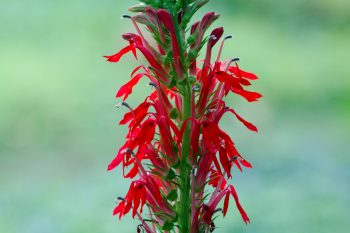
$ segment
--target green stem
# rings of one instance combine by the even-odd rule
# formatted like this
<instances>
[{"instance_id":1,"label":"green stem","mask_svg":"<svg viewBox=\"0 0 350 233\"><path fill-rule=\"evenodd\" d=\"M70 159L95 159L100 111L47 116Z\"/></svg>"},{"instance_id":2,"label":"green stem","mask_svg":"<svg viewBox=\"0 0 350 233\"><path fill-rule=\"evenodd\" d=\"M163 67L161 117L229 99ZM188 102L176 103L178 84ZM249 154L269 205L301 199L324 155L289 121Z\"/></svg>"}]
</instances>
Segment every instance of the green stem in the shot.
<instances>
[{"instance_id":1,"label":"green stem","mask_svg":"<svg viewBox=\"0 0 350 233\"><path fill-rule=\"evenodd\" d=\"M180 196L178 204L178 220L180 231L180 233L190 233L191 217L191 200L190 196L191 190L191 179L190 181L191 168L188 161L188 156L190 152L190 146L191 148L190 139L191 133L190 122L187 122L186 125L182 141L182 157L180 163ZM182 121L184 122L191 117L191 108L192 110L191 101L192 89L189 83L187 69L185 66L185 54L186 50L184 46L184 37L185 33L178 23L177 18L177 13L178 12L174 13L172 7L168 7L172 15L174 23L175 31L180 50L180 56L182 68L183 76L182 84L183 85L182 100L183 107L182 112ZM183 2L180 4L184 4L187 2Z\"/></svg>"},{"instance_id":2,"label":"green stem","mask_svg":"<svg viewBox=\"0 0 350 233\"><path fill-rule=\"evenodd\" d=\"M180 189L179 212L179 225L182 233L190 233L190 223L191 209L190 194L191 186L190 179L191 167L189 166L188 157L190 150L190 137L191 131L189 122L188 121L183 135L182 148L182 155L180 167L180 176L181 182ZM183 96L183 113L182 117L183 121L191 117L191 89L189 84L186 84L186 90Z\"/></svg>"}]
</instances>

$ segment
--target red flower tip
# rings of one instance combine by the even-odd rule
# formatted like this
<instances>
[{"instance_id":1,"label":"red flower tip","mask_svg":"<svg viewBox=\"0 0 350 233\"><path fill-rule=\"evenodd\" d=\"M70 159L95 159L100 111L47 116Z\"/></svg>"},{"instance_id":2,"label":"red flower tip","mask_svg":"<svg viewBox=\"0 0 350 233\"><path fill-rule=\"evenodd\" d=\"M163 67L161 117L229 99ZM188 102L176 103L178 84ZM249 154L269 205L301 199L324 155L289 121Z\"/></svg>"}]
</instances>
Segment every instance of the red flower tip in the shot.
<instances>
[{"instance_id":1,"label":"red flower tip","mask_svg":"<svg viewBox=\"0 0 350 233\"><path fill-rule=\"evenodd\" d=\"M209 46L212 47L219 41L222 36L224 32L224 31L223 27L219 27L219 28L214 29L211 34L209 41Z\"/></svg>"},{"instance_id":2,"label":"red flower tip","mask_svg":"<svg viewBox=\"0 0 350 233\"><path fill-rule=\"evenodd\" d=\"M206 14L205 14L202 20L200 25L203 32L204 31L219 17L219 15L214 12L210 12Z\"/></svg>"},{"instance_id":3,"label":"red flower tip","mask_svg":"<svg viewBox=\"0 0 350 233\"><path fill-rule=\"evenodd\" d=\"M174 25L171 14L166 10L162 9L159 9L157 12L157 14L159 18L167 29L170 31L174 31Z\"/></svg>"}]
</instances>

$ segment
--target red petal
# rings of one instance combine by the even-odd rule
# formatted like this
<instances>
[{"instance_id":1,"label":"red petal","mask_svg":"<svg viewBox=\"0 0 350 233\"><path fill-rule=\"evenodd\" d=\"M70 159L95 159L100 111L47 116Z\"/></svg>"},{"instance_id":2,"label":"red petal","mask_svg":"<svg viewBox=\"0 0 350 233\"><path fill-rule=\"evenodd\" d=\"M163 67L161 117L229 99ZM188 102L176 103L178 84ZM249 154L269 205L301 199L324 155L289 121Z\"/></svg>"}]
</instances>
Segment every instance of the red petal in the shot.
<instances>
[{"instance_id":1,"label":"red petal","mask_svg":"<svg viewBox=\"0 0 350 233\"><path fill-rule=\"evenodd\" d=\"M239 121L243 123L247 128L253 131L258 132L258 130L256 126L249 122L245 120L232 109L228 110L233 113Z\"/></svg>"},{"instance_id":2,"label":"red petal","mask_svg":"<svg viewBox=\"0 0 350 233\"><path fill-rule=\"evenodd\" d=\"M163 68L158 62L151 52L144 47L139 45L137 45L136 48L138 48L141 53L142 51L142 53L147 60L153 68L154 68L162 74L166 74L166 73Z\"/></svg>"},{"instance_id":3,"label":"red petal","mask_svg":"<svg viewBox=\"0 0 350 233\"><path fill-rule=\"evenodd\" d=\"M228 208L229 202L230 193L228 192L225 197L224 201L223 212L223 216L225 216L227 212Z\"/></svg>"},{"instance_id":4,"label":"red petal","mask_svg":"<svg viewBox=\"0 0 350 233\"><path fill-rule=\"evenodd\" d=\"M234 89L243 90L243 89L237 79L235 78L231 75L225 72L219 71L221 72L217 72L216 75L217 79L221 82L224 82L227 86L227 88L232 89Z\"/></svg>"},{"instance_id":5,"label":"red petal","mask_svg":"<svg viewBox=\"0 0 350 233\"><path fill-rule=\"evenodd\" d=\"M222 167L223 167L229 177L231 174L231 162L229 160L227 156L227 152L222 148L220 149L219 150L219 156Z\"/></svg>"},{"instance_id":6,"label":"red petal","mask_svg":"<svg viewBox=\"0 0 350 233\"><path fill-rule=\"evenodd\" d=\"M241 164L245 167L250 168L252 168L252 165L246 160L242 158L240 158L238 159Z\"/></svg>"},{"instance_id":7,"label":"red petal","mask_svg":"<svg viewBox=\"0 0 350 233\"><path fill-rule=\"evenodd\" d=\"M125 114L123 119L118 123L122 125L123 125L127 123L133 119L136 121L138 121L143 120L143 119L147 114L149 107L150 107L150 103L146 102L142 102L137 108L132 111Z\"/></svg>"},{"instance_id":8,"label":"red petal","mask_svg":"<svg viewBox=\"0 0 350 233\"><path fill-rule=\"evenodd\" d=\"M144 188L140 191L141 195L141 206L140 213L142 213L143 209L144 204L145 206L147 196L146 189Z\"/></svg>"},{"instance_id":9,"label":"red petal","mask_svg":"<svg viewBox=\"0 0 350 233\"><path fill-rule=\"evenodd\" d=\"M135 177L137 175L138 171L138 167L135 163L133 167L129 172L129 173L124 176L125 178L129 178L131 179Z\"/></svg>"},{"instance_id":10,"label":"red petal","mask_svg":"<svg viewBox=\"0 0 350 233\"><path fill-rule=\"evenodd\" d=\"M242 217L242 218L246 224L250 222L250 220L246 213L242 207L239 201L239 199L236 191L232 185L230 187L230 191L236 203L236 205Z\"/></svg>"},{"instance_id":11,"label":"red petal","mask_svg":"<svg viewBox=\"0 0 350 233\"><path fill-rule=\"evenodd\" d=\"M141 129L133 140L129 146L130 149L134 149L137 146L142 146L146 144L148 144L153 140L155 132L156 124L154 120L152 119L148 119L141 125Z\"/></svg>"},{"instance_id":12,"label":"red petal","mask_svg":"<svg viewBox=\"0 0 350 233\"><path fill-rule=\"evenodd\" d=\"M255 74L248 72L242 70L237 67L231 66L229 69L229 71L233 73L238 77L243 78L241 77L252 80L257 80L258 78Z\"/></svg>"},{"instance_id":13,"label":"red petal","mask_svg":"<svg viewBox=\"0 0 350 233\"><path fill-rule=\"evenodd\" d=\"M107 170L109 171L115 168L123 161L124 155L123 150L124 152L125 147L124 146L119 149L121 150L119 150L117 155L111 162L108 166L108 169Z\"/></svg>"},{"instance_id":14,"label":"red petal","mask_svg":"<svg viewBox=\"0 0 350 233\"><path fill-rule=\"evenodd\" d=\"M127 98L132 92L133 87L135 86L144 75L145 74L138 74L135 76L127 83L120 88L116 95L116 97L119 97L124 96L123 100L124 102Z\"/></svg>"},{"instance_id":15,"label":"red petal","mask_svg":"<svg viewBox=\"0 0 350 233\"><path fill-rule=\"evenodd\" d=\"M238 161L236 159L234 162L237 167L240 171L241 173L242 171L242 169Z\"/></svg>"},{"instance_id":16,"label":"red petal","mask_svg":"<svg viewBox=\"0 0 350 233\"><path fill-rule=\"evenodd\" d=\"M240 84L244 85L245 86L250 86L251 84L247 79L241 78L237 77L239 78L236 78Z\"/></svg>"},{"instance_id":17,"label":"red petal","mask_svg":"<svg viewBox=\"0 0 350 233\"><path fill-rule=\"evenodd\" d=\"M249 102L259 101L257 100L263 96L260 93L247 91L246 90L242 90L232 89L233 92L237 94L242 96L243 97Z\"/></svg>"},{"instance_id":18,"label":"red petal","mask_svg":"<svg viewBox=\"0 0 350 233\"><path fill-rule=\"evenodd\" d=\"M132 217L134 218L137 212L138 207L139 209L141 198L141 190L137 189L135 193L134 202L133 201L134 205L133 208Z\"/></svg>"},{"instance_id":19,"label":"red petal","mask_svg":"<svg viewBox=\"0 0 350 233\"><path fill-rule=\"evenodd\" d=\"M123 55L124 56L127 53L131 51L132 50L131 46L127 46L124 48L119 52L113 55L109 56L103 56L108 59L107 60L107 61L112 62L119 62L119 61Z\"/></svg>"},{"instance_id":20,"label":"red petal","mask_svg":"<svg viewBox=\"0 0 350 233\"><path fill-rule=\"evenodd\" d=\"M113 214L113 216L119 214L117 213L122 213L125 205L125 201L121 201L123 202L120 202L118 206L114 209ZM119 217L121 217L120 215Z\"/></svg>"}]
</instances>

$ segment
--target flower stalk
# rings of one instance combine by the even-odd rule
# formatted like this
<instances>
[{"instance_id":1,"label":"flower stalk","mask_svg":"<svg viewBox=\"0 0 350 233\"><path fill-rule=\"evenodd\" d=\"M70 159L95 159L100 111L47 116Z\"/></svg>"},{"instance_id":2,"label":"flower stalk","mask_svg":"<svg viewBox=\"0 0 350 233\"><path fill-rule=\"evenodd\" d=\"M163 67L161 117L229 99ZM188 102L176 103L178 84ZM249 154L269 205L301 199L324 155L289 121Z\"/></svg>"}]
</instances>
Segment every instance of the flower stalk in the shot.
<instances>
[{"instance_id":1,"label":"flower stalk","mask_svg":"<svg viewBox=\"0 0 350 233\"><path fill-rule=\"evenodd\" d=\"M179 225L182 233L189 233L191 207L190 196L190 192L191 188L190 179L191 167L189 163L188 158L190 151L190 144L191 140L190 136L190 121L184 123L185 125L185 129L183 137L182 148L182 153L180 174L181 184L179 206L180 206L179 217ZM191 97L192 93L190 86L187 84L185 87L185 92L183 96L183 119L189 119L191 116Z\"/></svg>"},{"instance_id":2,"label":"flower stalk","mask_svg":"<svg viewBox=\"0 0 350 233\"><path fill-rule=\"evenodd\" d=\"M142 222L137 228L137 232L155 233L159 232L198 233L211 232L215 230L214 220L218 214L226 215L231 195L245 224L250 221L241 204L234 186L227 181L232 178L231 171L234 167L242 171L242 167L251 168L251 164L239 153L231 137L219 127L219 123L224 113L231 113L249 130L258 131L254 125L243 118L232 108L226 106L224 99L230 92L251 102L256 101L262 97L259 93L246 90L258 76L238 68L237 59L220 60L225 40L232 37L228 36L221 39L225 30L221 27L215 28L208 36L206 32L219 15L213 12L206 13L202 19L189 25L193 16L209 0L140 0L142 4L129 8L136 15L123 17L131 20L136 33L126 33L121 36L129 44L115 54L104 57L110 62L119 62L125 54L130 53L138 60L141 54L148 63L137 67L131 72L131 79L118 90L116 97L123 98L122 104L128 111L119 124L129 126L125 142L109 165L108 171L122 165L124 179L132 179L128 193L122 198L112 213L120 218L130 212ZM138 106L132 109L125 101L132 93L135 85L143 78L147 78L154 91ZM152 35L154 42L150 41L142 34L141 25ZM213 48L221 40L218 53L212 62ZM148 208L147 219L143 218L144 205ZM200 53L205 50L203 63L199 60ZM223 200L223 208L218 207Z\"/></svg>"}]
</instances>

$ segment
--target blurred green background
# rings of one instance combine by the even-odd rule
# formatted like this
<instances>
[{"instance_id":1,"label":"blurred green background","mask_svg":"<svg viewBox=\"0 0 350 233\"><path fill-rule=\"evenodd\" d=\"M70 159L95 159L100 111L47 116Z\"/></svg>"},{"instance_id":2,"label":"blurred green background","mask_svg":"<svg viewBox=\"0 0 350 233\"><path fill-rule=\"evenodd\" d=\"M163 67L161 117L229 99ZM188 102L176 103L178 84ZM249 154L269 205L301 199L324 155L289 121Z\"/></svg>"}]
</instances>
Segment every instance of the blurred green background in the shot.
<instances>
[{"instance_id":1,"label":"blurred green background","mask_svg":"<svg viewBox=\"0 0 350 233\"><path fill-rule=\"evenodd\" d=\"M0 5L0 233L88 233L136 232L137 221L127 217L121 222L111 216L115 197L125 194L129 183L121 178L120 171L106 173L106 167L124 140L125 128L116 125L126 110L113 107L119 101L113 97L119 86L128 79L130 71L138 64L129 55L119 64L106 63L101 56L113 54L125 44L119 34L132 30L130 23L119 18L134 1L50 0L1 0ZM350 64L350 1L344 0L230 0L212 0L204 10L221 12L222 16L215 24L225 26L226 32L235 38L225 45L224 58L241 57L241 68L257 73L261 78L254 87L265 95L260 103L249 104L232 95L227 102L240 113L259 127L259 134L248 132L231 116L225 117L222 125L234 138L242 154L253 163L254 169L234 174L233 180L245 208L251 217L252 223L245 227L232 201L228 217L217 222L217 233L245 232L250 233L308 233L349 232L350 226ZM145 81L139 85L128 103L135 105L150 91Z\"/></svg>"}]
</instances>

